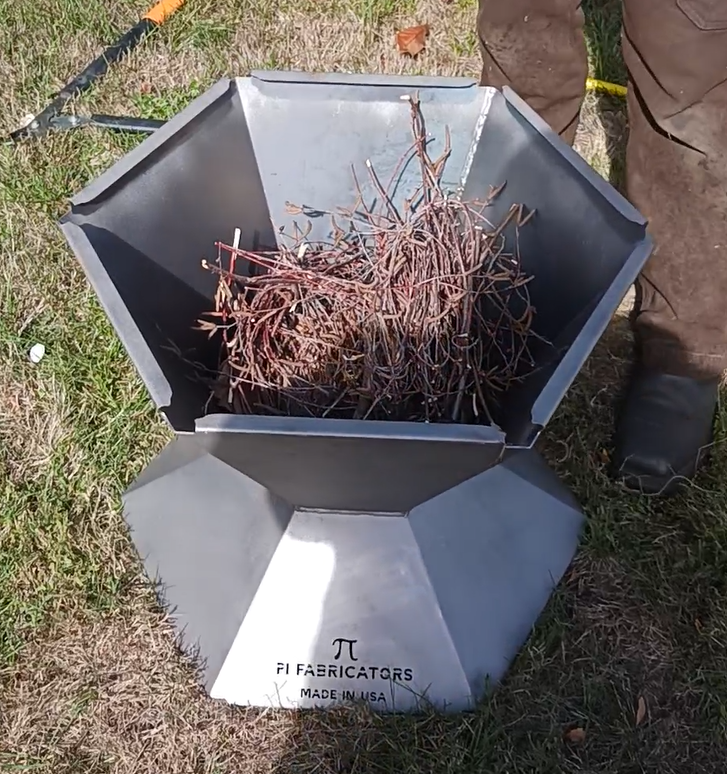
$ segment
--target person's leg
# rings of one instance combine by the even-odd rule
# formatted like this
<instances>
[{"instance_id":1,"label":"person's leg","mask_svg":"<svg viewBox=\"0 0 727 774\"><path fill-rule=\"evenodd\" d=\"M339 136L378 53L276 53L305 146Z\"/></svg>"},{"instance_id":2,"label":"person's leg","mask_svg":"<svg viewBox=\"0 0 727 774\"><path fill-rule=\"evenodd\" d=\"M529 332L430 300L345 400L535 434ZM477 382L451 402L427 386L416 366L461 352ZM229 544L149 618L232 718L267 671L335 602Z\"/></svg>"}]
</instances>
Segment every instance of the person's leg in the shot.
<instances>
[{"instance_id":1,"label":"person's leg","mask_svg":"<svg viewBox=\"0 0 727 774\"><path fill-rule=\"evenodd\" d=\"M630 132L627 153L627 196L648 220L656 248L637 284L637 303L634 318L638 365L618 424L614 460L618 472L630 486L648 491L671 491L680 478L691 476L711 439L718 381L727 364L727 2L723 0L624 0L623 52L629 75L628 105Z\"/></svg>"},{"instance_id":2,"label":"person's leg","mask_svg":"<svg viewBox=\"0 0 727 774\"><path fill-rule=\"evenodd\" d=\"M579 0L480 0L477 25L483 62L481 84L501 88L507 84L537 112L558 133L571 144L574 138L580 109L584 96L588 69L583 27L584 21Z\"/></svg>"}]
</instances>

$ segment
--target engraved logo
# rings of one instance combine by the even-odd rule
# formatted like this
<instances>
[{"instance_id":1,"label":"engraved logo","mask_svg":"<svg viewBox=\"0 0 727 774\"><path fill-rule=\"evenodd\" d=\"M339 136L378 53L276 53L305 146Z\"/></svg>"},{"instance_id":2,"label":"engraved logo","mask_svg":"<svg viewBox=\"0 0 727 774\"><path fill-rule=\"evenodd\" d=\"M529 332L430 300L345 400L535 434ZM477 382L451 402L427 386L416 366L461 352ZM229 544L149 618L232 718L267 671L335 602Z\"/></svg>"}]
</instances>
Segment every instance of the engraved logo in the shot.
<instances>
[{"instance_id":1,"label":"engraved logo","mask_svg":"<svg viewBox=\"0 0 727 774\"><path fill-rule=\"evenodd\" d=\"M344 638L337 638L332 641L332 646L337 647L337 651L334 655L334 660L339 660L342 655L343 647L344 643L348 645L348 649L349 659L352 661L358 661L358 658L354 656L353 646L358 641Z\"/></svg>"}]
</instances>

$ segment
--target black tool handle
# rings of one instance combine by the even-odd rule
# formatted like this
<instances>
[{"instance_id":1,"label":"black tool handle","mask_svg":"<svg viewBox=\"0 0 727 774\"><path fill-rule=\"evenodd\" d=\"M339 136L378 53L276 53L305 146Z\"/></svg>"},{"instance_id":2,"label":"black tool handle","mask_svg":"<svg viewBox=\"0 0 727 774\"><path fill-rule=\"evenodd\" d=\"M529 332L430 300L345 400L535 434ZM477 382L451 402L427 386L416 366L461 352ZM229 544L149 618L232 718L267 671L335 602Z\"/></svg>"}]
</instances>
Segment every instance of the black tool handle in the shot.
<instances>
[{"instance_id":1,"label":"black tool handle","mask_svg":"<svg viewBox=\"0 0 727 774\"><path fill-rule=\"evenodd\" d=\"M134 49L157 24L149 19L143 18L112 45L108 48L62 88L45 109L34 118L28 125L17 130L10 135L11 141L17 141L41 133L49 128L49 124L52 118L60 113L69 101L90 88L94 82L105 75L110 66Z\"/></svg>"}]
</instances>

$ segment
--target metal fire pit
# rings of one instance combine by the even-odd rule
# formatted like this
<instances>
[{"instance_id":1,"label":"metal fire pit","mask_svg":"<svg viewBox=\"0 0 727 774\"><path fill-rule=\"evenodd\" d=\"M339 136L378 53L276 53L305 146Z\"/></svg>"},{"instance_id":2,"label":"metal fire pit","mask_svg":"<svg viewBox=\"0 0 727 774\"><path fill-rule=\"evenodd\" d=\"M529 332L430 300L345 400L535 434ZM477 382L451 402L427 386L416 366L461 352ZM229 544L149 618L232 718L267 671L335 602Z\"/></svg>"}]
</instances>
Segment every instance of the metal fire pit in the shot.
<instances>
[{"instance_id":1,"label":"metal fire pit","mask_svg":"<svg viewBox=\"0 0 727 774\"><path fill-rule=\"evenodd\" d=\"M643 218L511 92L481 88L470 80L264 72L218 83L75 197L61 227L157 406L177 435L123 496L125 518L149 576L159 580L162 602L175 617L182 647L200 655L210 695L238 704L309 707L364 699L378 710L415 710L424 702L449 711L469 708L501 677L522 645L577 548L583 515L571 495L532 448L651 252ZM504 399L495 427L206 414L209 395L182 356L213 367L219 351L192 324L212 306L216 279L199 264L239 227L246 247L272 246L280 226L292 226L285 201L325 210L354 203L351 169L370 159L384 181L411 143L409 104L403 98L418 91L435 157L441 151L445 125L451 128L453 149L444 181L467 198L483 198L490 187L507 182L491 217L496 223L514 201L538 212L519 237L539 333L551 343L536 354L538 369ZM415 164L402 172L396 197L409 196L418 179ZM312 239L328 236L329 218L314 219Z\"/></svg>"}]
</instances>

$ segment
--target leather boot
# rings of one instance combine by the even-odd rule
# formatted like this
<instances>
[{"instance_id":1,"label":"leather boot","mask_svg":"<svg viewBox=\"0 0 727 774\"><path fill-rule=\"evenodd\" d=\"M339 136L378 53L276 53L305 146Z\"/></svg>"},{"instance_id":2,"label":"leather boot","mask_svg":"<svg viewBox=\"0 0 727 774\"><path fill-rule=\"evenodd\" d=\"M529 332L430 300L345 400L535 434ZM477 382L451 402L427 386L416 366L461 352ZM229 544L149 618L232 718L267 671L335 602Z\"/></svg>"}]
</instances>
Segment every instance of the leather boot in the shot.
<instances>
[{"instance_id":1,"label":"leather boot","mask_svg":"<svg viewBox=\"0 0 727 774\"><path fill-rule=\"evenodd\" d=\"M675 493L680 484L693 477L704 460L713 440L713 429L718 397L719 379L700 380L641 369L636 372L631 382L617 422L612 473L630 489L647 494L669 495Z\"/></svg>"}]
</instances>

